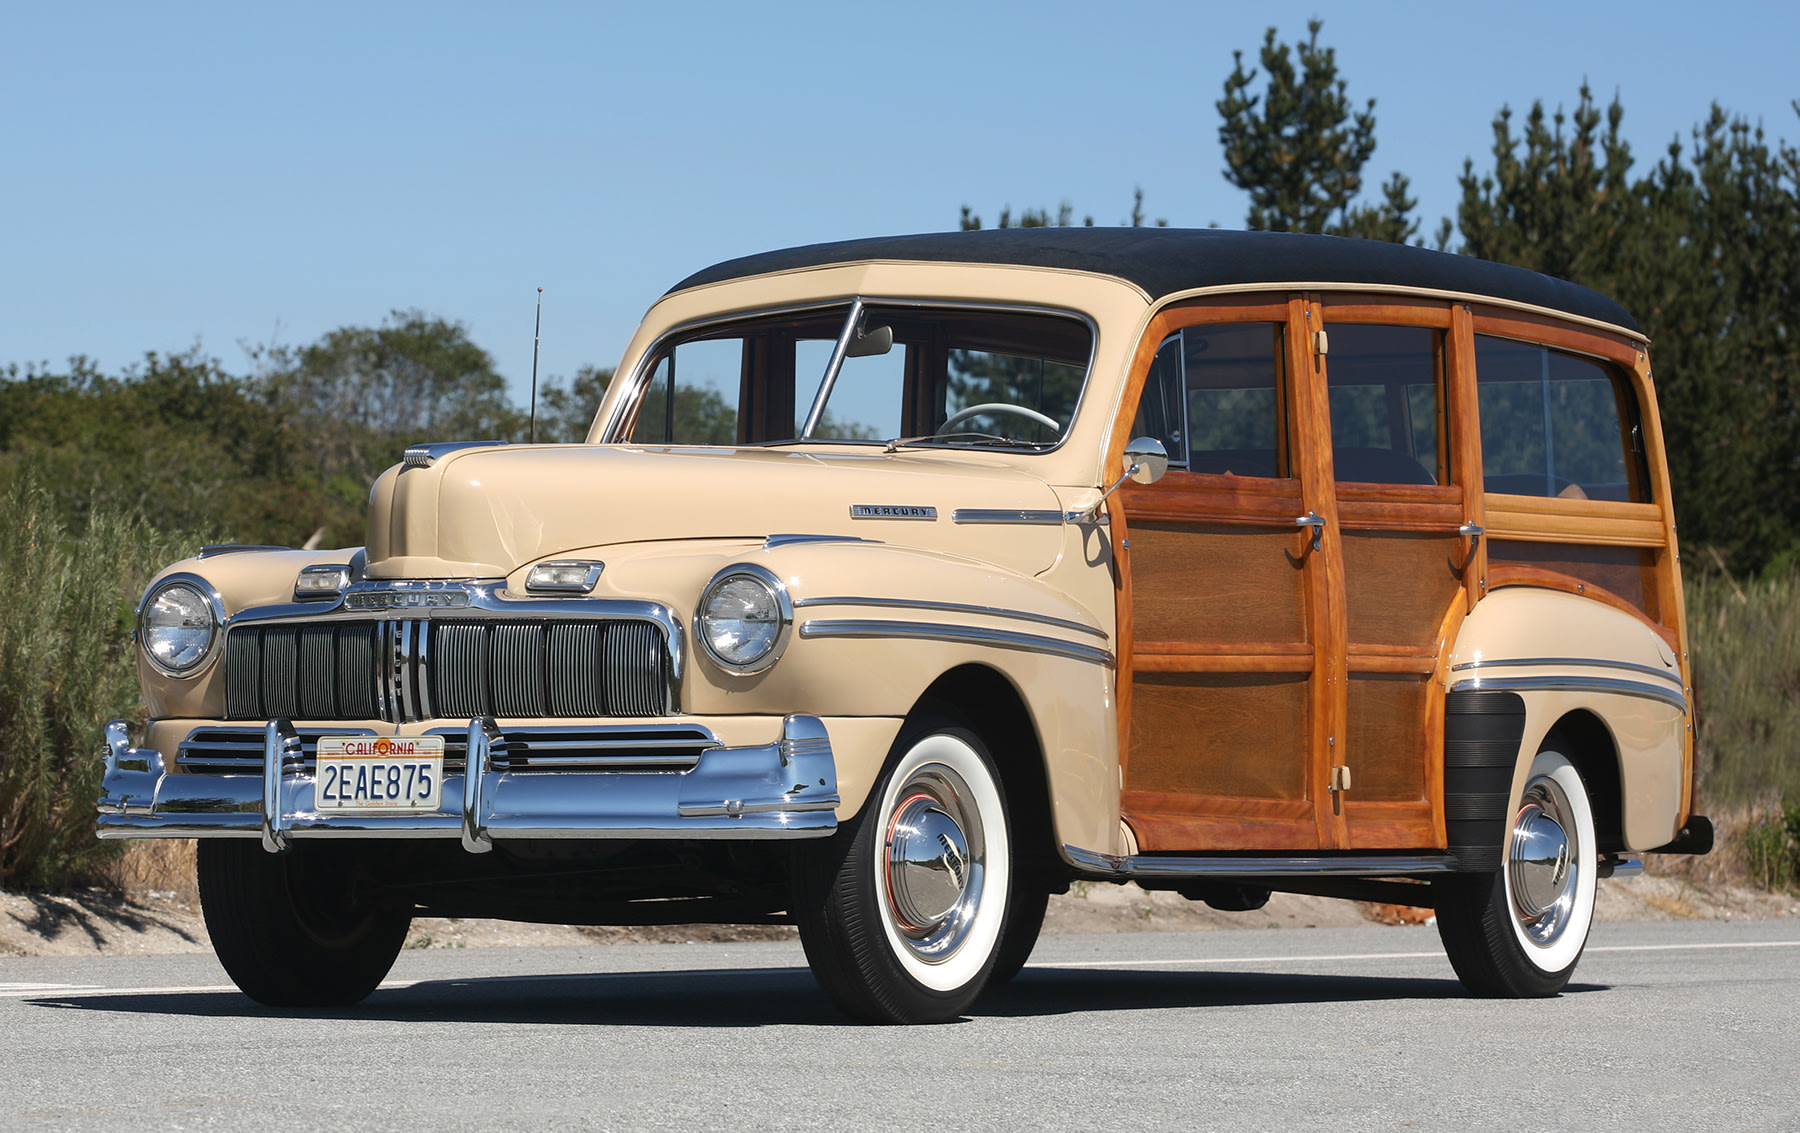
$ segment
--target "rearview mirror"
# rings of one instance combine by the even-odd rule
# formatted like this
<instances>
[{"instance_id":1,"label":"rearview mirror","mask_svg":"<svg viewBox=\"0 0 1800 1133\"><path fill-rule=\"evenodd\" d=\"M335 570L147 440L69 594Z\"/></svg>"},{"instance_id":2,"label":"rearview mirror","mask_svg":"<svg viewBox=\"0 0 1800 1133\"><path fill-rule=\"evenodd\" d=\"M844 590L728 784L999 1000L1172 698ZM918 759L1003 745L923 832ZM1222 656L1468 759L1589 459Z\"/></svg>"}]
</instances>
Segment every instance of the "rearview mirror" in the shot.
<instances>
[{"instance_id":1,"label":"rearview mirror","mask_svg":"<svg viewBox=\"0 0 1800 1133\"><path fill-rule=\"evenodd\" d=\"M864 330L860 328L847 345L845 356L855 358L884 355L892 349L894 342L894 336L891 326L884 325Z\"/></svg>"}]
</instances>

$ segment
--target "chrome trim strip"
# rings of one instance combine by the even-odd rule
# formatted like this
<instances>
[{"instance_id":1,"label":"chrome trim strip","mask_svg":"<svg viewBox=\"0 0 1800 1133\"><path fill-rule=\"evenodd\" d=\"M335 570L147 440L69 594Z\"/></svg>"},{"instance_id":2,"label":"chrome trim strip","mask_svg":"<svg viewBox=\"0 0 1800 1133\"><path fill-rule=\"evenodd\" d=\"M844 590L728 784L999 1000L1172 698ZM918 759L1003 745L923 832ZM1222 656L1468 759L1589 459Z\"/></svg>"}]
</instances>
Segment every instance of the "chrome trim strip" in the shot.
<instances>
[{"instance_id":1,"label":"chrome trim strip","mask_svg":"<svg viewBox=\"0 0 1800 1133\"><path fill-rule=\"evenodd\" d=\"M245 544L214 544L204 545L194 557L201 560L222 555L258 551L287 551L296 549L285 545Z\"/></svg>"},{"instance_id":2,"label":"chrome trim strip","mask_svg":"<svg viewBox=\"0 0 1800 1133\"><path fill-rule=\"evenodd\" d=\"M1484 690L1495 691L1563 691L1605 693L1629 696L1661 702L1677 708L1685 715L1690 711L1686 698L1679 692L1659 686L1613 678L1572 676L1532 677L1473 678L1457 682L1450 686L1449 692Z\"/></svg>"},{"instance_id":3,"label":"chrome trim strip","mask_svg":"<svg viewBox=\"0 0 1800 1133\"><path fill-rule=\"evenodd\" d=\"M430 653L432 633L429 621L421 620L414 623L415 640L413 654L413 670L416 676L415 689L421 719L432 719L436 717L431 697L431 667L432 661Z\"/></svg>"},{"instance_id":4,"label":"chrome trim strip","mask_svg":"<svg viewBox=\"0 0 1800 1133\"><path fill-rule=\"evenodd\" d=\"M811 438L823 415L826 403L832 393L844 362L848 356L849 345L861 327L864 310L864 300L858 295L853 300L844 325L836 341L818 389L811 404L798 440L806 440Z\"/></svg>"},{"instance_id":5,"label":"chrome trim strip","mask_svg":"<svg viewBox=\"0 0 1800 1133\"><path fill-rule=\"evenodd\" d=\"M1009 609L951 602L843 596L825 596L797 600L793 603L796 608L819 606L846 606L906 609L981 615L1031 622L1088 634L1104 639L1109 636L1106 630L1083 623L1050 616Z\"/></svg>"},{"instance_id":6,"label":"chrome trim strip","mask_svg":"<svg viewBox=\"0 0 1800 1133\"><path fill-rule=\"evenodd\" d=\"M983 627L880 620L827 620L804 622L799 633L803 639L831 637L867 638L897 638L931 640L1005 648L1063 657L1111 667L1115 661L1110 651L1046 636Z\"/></svg>"},{"instance_id":7,"label":"chrome trim strip","mask_svg":"<svg viewBox=\"0 0 1800 1133\"><path fill-rule=\"evenodd\" d=\"M1141 877L1161 878L1358 876L1376 877L1453 872L1455 859L1446 854L1323 856L1268 856L1264 857L1112 855L1063 844L1063 857L1079 868L1120 878Z\"/></svg>"},{"instance_id":8,"label":"chrome trim strip","mask_svg":"<svg viewBox=\"0 0 1800 1133\"><path fill-rule=\"evenodd\" d=\"M1642 664L1594 658L1544 657L1530 658L1480 659L1451 666L1451 671L1456 672L1486 668L1529 666L1572 666L1623 670L1646 674L1668 680L1680 689L1685 686L1679 673Z\"/></svg>"},{"instance_id":9,"label":"chrome trim strip","mask_svg":"<svg viewBox=\"0 0 1800 1133\"><path fill-rule=\"evenodd\" d=\"M465 440L460 441L421 443L409 446L404 450L402 462L403 470L431 466L438 460L453 453L464 449L503 446L509 443L503 440Z\"/></svg>"},{"instance_id":10,"label":"chrome trim strip","mask_svg":"<svg viewBox=\"0 0 1800 1133\"><path fill-rule=\"evenodd\" d=\"M622 386L615 380L622 392L604 423L591 432L599 439L594 443L629 443L629 438L618 436L631 409L636 405L653 376L650 364L671 339L695 330L775 316L842 307L856 297L849 296L734 312L726 315L706 317L675 325L657 337L638 357ZM1100 341L1100 327L1088 314L1071 309L1016 303L991 303L878 297L870 301L874 306L989 311L1043 315L1068 319L1081 323L1089 330L1090 350L1084 368L1083 386L1068 427L1054 445L1041 449L1010 451L1035 455L1057 451L1067 442L1086 404ZM815 438L812 443L886 444L886 440L865 442L824 441ZM957 446L945 446L960 451L984 451Z\"/></svg>"},{"instance_id":11,"label":"chrome trim strip","mask_svg":"<svg viewBox=\"0 0 1800 1133\"><path fill-rule=\"evenodd\" d=\"M841 804L833 751L824 722L810 715L786 716L778 740L754 747L709 747L686 772L628 769L560 770L550 774L494 770L488 757L496 737L491 719L471 720L465 773L446 775L438 812L402 814L318 812L315 805L316 776L303 766L266 758L260 774L162 774L159 755L127 748L123 722L113 722L106 734L134 767L123 772L154 782L154 804L119 805L121 780L108 778L109 798L103 798L98 830L102 838L173 837L241 837L288 844L292 839L342 837L458 840L471 852L484 852L504 838L780 839L825 837L837 830L836 808ZM297 742L287 721L271 720L264 725L264 748Z\"/></svg>"},{"instance_id":12,"label":"chrome trim strip","mask_svg":"<svg viewBox=\"0 0 1800 1133\"><path fill-rule=\"evenodd\" d=\"M960 524L1062 525L1067 521L1065 512L1054 509L1005 509L959 508L952 512L952 522Z\"/></svg>"},{"instance_id":13,"label":"chrome trim strip","mask_svg":"<svg viewBox=\"0 0 1800 1133\"><path fill-rule=\"evenodd\" d=\"M819 543L854 543L881 544L880 540L844 535L791 533L769 535L764 542L764 551L792 545Z\"/></svg>"}]
</instances>

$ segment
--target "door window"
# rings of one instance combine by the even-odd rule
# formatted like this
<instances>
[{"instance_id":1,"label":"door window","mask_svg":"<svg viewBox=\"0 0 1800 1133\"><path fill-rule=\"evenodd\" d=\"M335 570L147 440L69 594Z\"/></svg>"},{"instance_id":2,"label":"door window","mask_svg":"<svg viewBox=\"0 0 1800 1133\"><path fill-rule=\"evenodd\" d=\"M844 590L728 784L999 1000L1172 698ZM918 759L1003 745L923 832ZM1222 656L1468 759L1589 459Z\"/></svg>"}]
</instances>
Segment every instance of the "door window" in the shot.
<instances>
[{"instance_id":1,"label":"door window","mask_svg":"<svg viewBox=\"0 0 1800 1133\"><path fill-rule=\"evenodd\" d=\"M1172 335L1160 345L1142 395L1134 435L1149 435L1163 442L1170 455L1171 466L1202 473L1271 478L1288 476L1282 442L1284 427L1280 398L1283 324L1254 322L1191 326Z\"/></svg>"},{"instance_id":2,"label":"door window","mask_svg":"<svg viewBox=\"0 0 1800 1133\"><path fill-rule=\"evenodd\" d=\"M1329 329L1327 368L1335 476L1341 482L1431 485L1445 482L1440 406L1443 368L1443 332L1429 328L1338 323Z\"/></svg>"}]
</instances>

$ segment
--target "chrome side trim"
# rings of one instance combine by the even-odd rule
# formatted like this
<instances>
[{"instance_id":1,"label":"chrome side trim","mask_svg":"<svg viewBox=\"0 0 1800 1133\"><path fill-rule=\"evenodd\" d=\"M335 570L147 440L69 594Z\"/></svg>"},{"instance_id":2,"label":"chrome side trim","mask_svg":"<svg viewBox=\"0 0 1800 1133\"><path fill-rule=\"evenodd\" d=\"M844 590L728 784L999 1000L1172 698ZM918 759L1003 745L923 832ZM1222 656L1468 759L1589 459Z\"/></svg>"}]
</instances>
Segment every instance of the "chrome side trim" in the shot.
<instances>
[{"instance_id":1,"label":"chrome side trim","mask_svg":"<svg viewBox=\"0 0 1800 1133\"><path fill-rule=\"evenodd\" d=\"M1110 525L1110 515L1103 513L1096 518L1092 514L1093 508L1067 511L1051 509L996 509L960 508L951 513L953 522L959 524L1042 525L1060 525L1089 523L1105 526Z\"/></svg>"},{"instance_id":2,"label":"chrome side trim","mask_svg":"<svg viewBox=\"0 0 1800 1133\"><path fill-rule=\"evenodd\" d=\"M1147 877L1164 878L1354 876L1377 877L1453 872L1455 859L1446 854L1234 857L1226 856L1120 856L1101 853L1066 844L1062 848L1064 857L1078 868L1119 878Z\"/></svg>"},{"instance_id":3,"label":"chrome side trim","mask_svg":"<svg viewBox=\"0 0 1800 1133\"><path fill-rule=\"evenodd\" d=\"M1490 668L1529 666L1568 666L1622 670L1645 674L1669 681L1680 690L1684 685L1679 673L1642 664L1595 658L1542 657L1529 658L1480 659L1451 666L1451 672L1469 671Z\"/></svg>"},{"instance_id":4,"label":"chrome side trim","mask_svg":"<svg viewBox=\"0 0 1800 1133\"><path fill-rule=\"evenodd\" d=\"M282 545L250 544L214 544L204 545L194 557L201 560L222 555L258 551L287 551L295 548Z\"/></svg>"},{"instance_id":5,"label":"chrome side trim","mask_svg":"<svg viewBox=\"0 0 1800 1133\"><path fill-rule=\"evenodd\" d=\"M113 775L108 781L98 825L101 838L176 837L259 837L265 847L278 850L296 839L341 837L455 840L476 854L505 839L781 839L827 837L837 829L836 809L841 802L829 732L817 716L789 715L776 741L751 747L707 747L685 772L598 768L515 773L496 769L490 757L497 737L490 719L471 720L464 773L446 773L439 811L428 813L345 813L316 810L316 774L297 759L300 744L288 722L274 719L263 725L265 764L256 774L162 774L159 755L129 750L122 721L106 729L127 763L141 759L144 770L121 771L155 783L144 802L120 803L127 783Z\"/></svg>"},{"instance_id":6,"label":"chrome side trim","mask_svg":"<svg viewBox=\"0 0 1800 1133\"><path fill-rule=\"evenodd\" d=\"M1025 621L1088 634L1104 640L1109 636L1104 629L1076 621L1004 608L950 602L846 596L824 596L796 600L793 604L797 608L820 606L845 606L905 609L980 615Z\"/></svg>"},{"instance_id":7,"label":"chrome side trim","mask_svg":"<svg viewBox=\"0 0 1800 1133\"><path fill-rule=\"evenodd\" d=\"M837 637L864 638L898 638L940 641L1012 649L1074 659L1110 667L1114 662L1113 654L1107 650L1045 636L983 627L880 620L816 620L802 623L800 635L803 639Z\"/></svg>"},{"instance_id":8,"label":"chrome side trim","mask_svg":"<svg viewBox=\"0 0 1800 1133\"><path fill-rule=\"evenodd\" d=\"M404 450L402 462L403 469L429 467L438 460L456 451L471 448L503 446L509 443L503 440L466 440L464 441L436 442L411 445Z\"/></svg>"},{"instance_id":9,"label":"chrome side trim","mask_svg":"<svg viewBox=\"0 0 1800 1133\"><path fill-rule=\"evenodd\" d=\"M770 534L764 542L764 549L769 550L792 545L818 543L856 543L881 544L880 540L844 535L792 533Z\"/></svg>"},{"instance_id":10,"label":"chrome side trim","mask_svg":"<svg viewBox=\"0 0 1800 1133\"><path fill-rule=\"evenodd\" d=\"M1614 678L1574 676L1552 676L1548 677L1477 677L1457 682L1450 687L1449 692L1481 690L1498 691L1564 691L1605 693L1629 696L1661 702L1679 709L1685 716L1689 711L1688 701L1681 692L1662 686Z\"/></svg>"}]
</instances>

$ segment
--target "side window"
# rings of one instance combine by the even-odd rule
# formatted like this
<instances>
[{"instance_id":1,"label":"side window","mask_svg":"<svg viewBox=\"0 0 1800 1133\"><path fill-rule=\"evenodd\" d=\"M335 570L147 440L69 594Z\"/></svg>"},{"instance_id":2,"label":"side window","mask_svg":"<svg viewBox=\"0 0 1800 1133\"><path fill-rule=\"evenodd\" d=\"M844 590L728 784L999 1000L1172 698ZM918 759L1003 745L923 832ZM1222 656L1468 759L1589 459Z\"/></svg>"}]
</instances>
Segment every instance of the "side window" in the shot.
<instances>
[{"instance_id":1,"label":"side window","mask_svg":"<svg viewBox=\"0 0 1800 1133\"><path fill-rule=\"evenodd\" d=\"M1280 401L1283 324L1261 322L1191 326L1170 337L1159 348L1141 398L1135 435L1150 435L1165 442L1173 465L1193 472L1269 478L1287 475L1282 438L1285 424Z\"/></svg>"},{"instance_id":2,"label":"side window","mask_svg":"<svg viewBox=\"0 0 1800 1133\"><path fill-rule=\"evenodd\" d=\"M653 443L729 445L737 440L737 408L744 340L733 337L699 340L683 343L662 357L653 370L651 382L644 395L630 438L636 443Z\"/></svg>"},{"instance_id":3,"label":"side window","mask_svg":"<svg viewBox=\"0 0 1800 1133\"><path fill-rule=\"evenodd\" d=\"M1439 414L1443 367L1443 333L1430 328L1336 323L1328 328L1329 348L1326 360L1335 474L1337 481L1368 483L1430 485L1446 482Z\"/></svg>"},{"instance_id":4,"label":"side window","mask_svg":"<svg viewBox=\"0 0 1800 1133\"><path fill-rule=\"evenodd\" d=\"M1485 488L1487 492L1572 499L1645 500L1644 477L1636 474L1633 440L1637 423L1635 401L1623 378L1600 362L1526 343L1478 334L1476 356Z\"/></svg>"}]
</instances>

